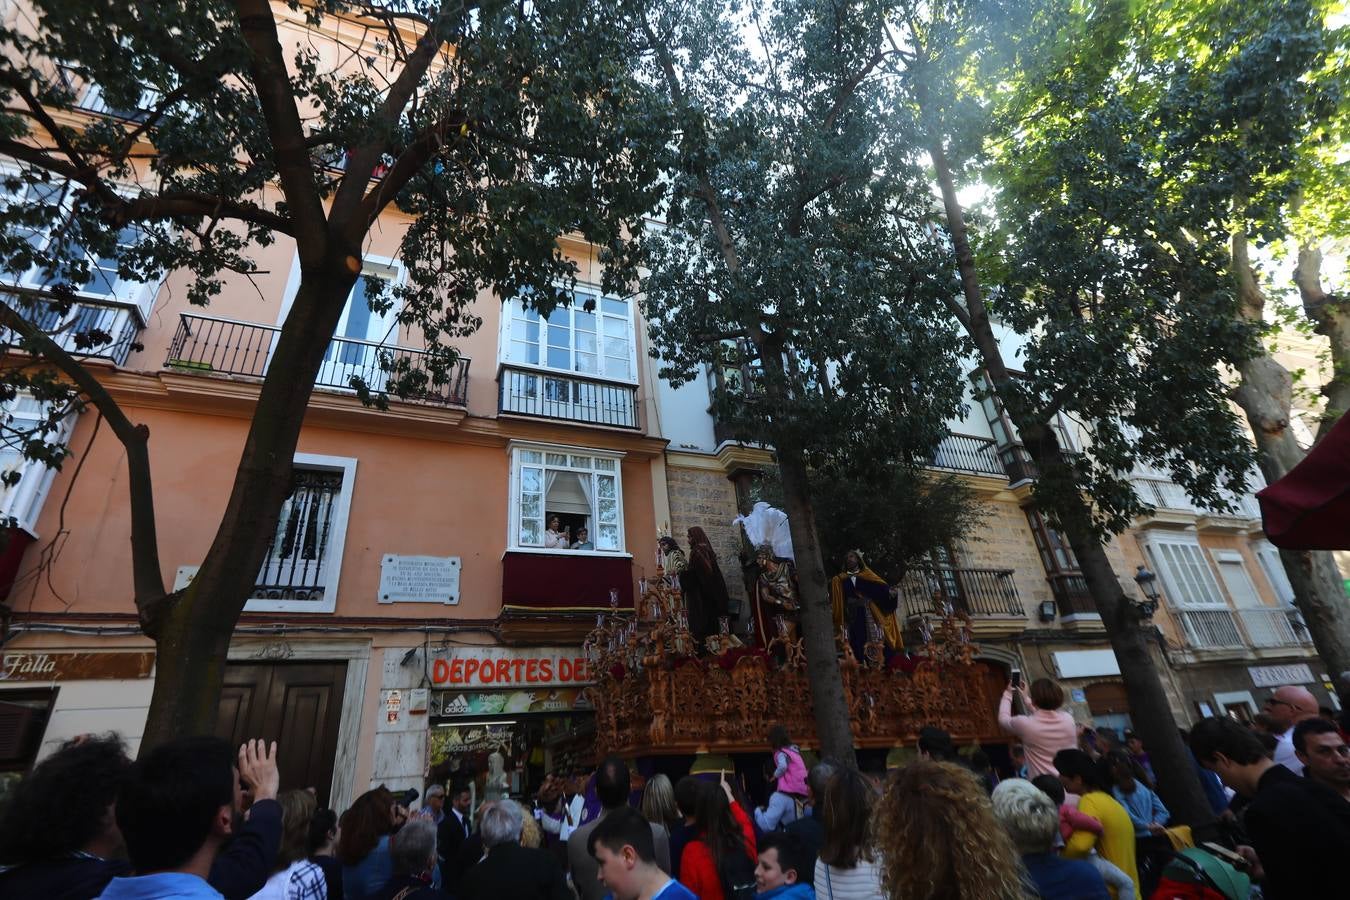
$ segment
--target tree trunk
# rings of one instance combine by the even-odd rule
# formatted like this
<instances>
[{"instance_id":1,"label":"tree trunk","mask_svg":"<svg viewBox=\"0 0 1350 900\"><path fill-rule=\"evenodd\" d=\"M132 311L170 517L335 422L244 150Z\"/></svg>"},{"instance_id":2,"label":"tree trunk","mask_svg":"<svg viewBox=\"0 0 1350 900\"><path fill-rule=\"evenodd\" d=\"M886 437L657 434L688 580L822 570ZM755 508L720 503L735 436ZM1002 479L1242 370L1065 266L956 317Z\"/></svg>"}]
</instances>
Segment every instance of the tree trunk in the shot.
<instances>
[{"instance_id":1,"label":"tree trunk","mask_svg":"<svg viewBox=\"0 0 1350 900\"><path fill-rule=\"evenodd\" d=\"M822 556L818 540L806 468L800 448L779 444L776 449L786 509L789 519L799 585L801 630L807 661L807 672L813 710L822 756L831 757L849 766L857 767L849 710L838 659L832 613Z\"/></svg>"},{"instance_id":2,"label":"tree trunk","mask_svg":"<svg viewBox=\"0 0 1350 900\"><path fill-rule=\"evenodd\" d=\"M1092 531L1085 499L1066 499L1051 510L1073 548L1115 654L1131 705L1131 718L1157 764L1154 770L1168 774L1158 785L1170 810L1181 820L1196 826L1213 821L1213 816L1180 735L1157 672L1149 656L1143 628L1132 618L1118 581L1101 544ZM987 315L977 270L943 140L933 137L929 151L941 191L962 285L964 307L953 310L973 341L996 394L1000 396L1012 380ZM1065 464L1061 452L1046 423L1030 422L1014 414L1013 420L1042 472Z\"/></svg>"},{"instance_id":3,"label":"tree trunk","mask_svg":"<svg viewBox=\"0 0 1350 900\"><path fill-rule=\"evenodd\" d=\"M293 457L315 379L360 266L357 256L344 254L327 258L321 272L305 272L268 368L224 516L193 583L158 611L148 630L157 643L156 679L141 747L142 751L175 737L214 733L227 655L233 631L253 586L290 489Z\"/></svg>"},{"instance_id":4,"label":"tree trunk","mask_svg":"<svg viewBox=\"0 0 1350 900\"><path fill-rule=\"evenodd\" d=\"M1306 316L1315 323L1315 331L1328 339L1332 369L1331 376L1323 385L1321 389L1326 401L1317 435L1319 441L1350 407L1350 307L1345 298L1326 293L1321 284L1322 253L1315 247L1303 243L1299 248L1295 276Z\"/></svg>"},{"instance_id":5,"label":"tree trunk","mask_svg":"<svg viewBox=\"0 0 1350 900\"><path fill-rule=\"evenodd\" d=\"M1245 414L1259 450L1259 464L1267 482L1273 484L1301 462L1306 455L1290 427L1293 387L1292 374L1262 348L1259 352L1239 365L1241 381L1233 397ZM1279 555L1295 594L1295 604L1303 616L1319 655L1333 675L1350 669L1350 610L1338 568L1331 553L1281 550ZM1248 258L1246 235L1238 231L1232 238L1233 263L1239 287L1240 314L1249 321L1262 324L1265 299ZM1326 318L1317 328L1336 344L1339 315L1321 291L1317 268L1305 249L1301 250L1297 278L1309 316L1315 318L1314 307ZM1341 394L1332 381L1325 389L1331 406ZM1333 350L1333 363L1339 355Z\"/></svg>"},{"instance_id":6,"label":"tree trunk","mask_svg":"<svg viewBox=\"0 0 1350 900\"><path fill-rule=\"evenodd\" d=\"M1102 545L1090 526L1090 514L1085 500L1058 499L1053 512L1073 550L1112 647L1130 703L1130 713L1134 728L1143 738L1154 764L1160 795L1175 818L1196 828L1214 822L1214 815L1194 770L1191 754L1182 739L1149 648L1150 626L1139 621L1124 593ZM1027 432L1047 434L1039 441L1027 441L1030 451L1043 471L1064 464L1060 450L1047 429L1028 422Z\"/></svg>"}]
</instances>

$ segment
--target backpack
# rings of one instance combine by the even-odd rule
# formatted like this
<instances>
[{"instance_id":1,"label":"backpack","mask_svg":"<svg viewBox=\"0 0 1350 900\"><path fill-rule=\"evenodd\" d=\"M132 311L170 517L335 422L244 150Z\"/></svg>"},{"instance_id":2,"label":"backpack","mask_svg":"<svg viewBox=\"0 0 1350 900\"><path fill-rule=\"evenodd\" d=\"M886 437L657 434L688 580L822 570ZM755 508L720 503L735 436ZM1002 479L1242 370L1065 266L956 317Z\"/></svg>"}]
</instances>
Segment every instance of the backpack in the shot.
<instances>
[{"instance_id":1,"label":"backpack","mask_svg":"<svg viewBox=\"0 0 1350 900\"><path fill-rule=\"evenodd\" d=\"M1176 853L1163 869L1161 879L1150 900L1247 900L1251 885L1249 876L1237 870L1233 865L1200 848L1187 848Z\"/></svg>"},{"instance_id":2,"label":"backpack","mask_svg":"<svg viewBox=\"0 0 1350 900\"><path fill-rule=\"evenodd\" d=\"M753 900L756 894L755 865L746 853L737 851L724 858L718 872L719 880L723 889L724 900Z\"/></svg>"}]
</instances>

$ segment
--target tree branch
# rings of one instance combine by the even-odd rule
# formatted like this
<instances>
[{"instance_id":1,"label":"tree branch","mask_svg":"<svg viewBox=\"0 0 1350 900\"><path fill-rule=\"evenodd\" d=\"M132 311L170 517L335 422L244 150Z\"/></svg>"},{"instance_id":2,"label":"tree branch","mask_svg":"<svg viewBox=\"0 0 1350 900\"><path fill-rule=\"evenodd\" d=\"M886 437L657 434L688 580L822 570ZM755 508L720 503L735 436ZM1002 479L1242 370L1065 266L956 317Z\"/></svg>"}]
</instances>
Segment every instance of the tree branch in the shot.
<instances>
[{"instance_id":1,"label":"tree branch","mask_svg":"<svg viewBox=\"0 0 1350 900\"><path fill-rule=\"evenodd\" d=\"M252 52L249 68L259 99L273 148L279 181L294 219L297 250L302 266L311 267L319 265L325 253L327 224L298 110L295 103L270 3L266 0L237 0L236 5L241 31Z\"/></svg>"},{"instance_id":2,"label":"tree branch","mask_svg":"<svg viewBox=\"0 0 1350 900\"><path fill-rule=\"evenodd\" d=\"M100 412L126 450L130 492L132 565L136 607L148 634L154 626L155 612L165 599L166 593L159 557L148 446L149 430L145 425L132 423L109 393L87 368L6 302L0 299L0 325L19 334L35 346L39 354L67 376Z\"/></svg>"},{"instance_id":3,"label":"tree branch","mask_svg":"<svg viewBox=\"0 0 1350 900\"><path fill-rule=\"evenodd\" d=\"M442 23L450 18L442 6L435 21L419 39L405 66L387 93L375 120L392 129L428 70L441 44L437 34ZM360 230L360 235L365 233L367 221L359 215L364 205L366 184L372 171L389 144L387 138L380 137L355 149L349 161L346 175L333 201L332 220ZM399 185L390 193L396 193Z\"/></svg>"},{"instance_id":4,"label":"tree branch","mask_svg":"<svg viewBox=\"0 0 1350 900\"><path fill-rule=\"evenodd\" d=\"M116 213L118 221L134 221L176 216L192 216L199 215L238 220L255 224L296 237L296 224L286 217L248 202L225 199L202 192L183 191L143 197L122 201Z\"/></svg>"}]
</instances>

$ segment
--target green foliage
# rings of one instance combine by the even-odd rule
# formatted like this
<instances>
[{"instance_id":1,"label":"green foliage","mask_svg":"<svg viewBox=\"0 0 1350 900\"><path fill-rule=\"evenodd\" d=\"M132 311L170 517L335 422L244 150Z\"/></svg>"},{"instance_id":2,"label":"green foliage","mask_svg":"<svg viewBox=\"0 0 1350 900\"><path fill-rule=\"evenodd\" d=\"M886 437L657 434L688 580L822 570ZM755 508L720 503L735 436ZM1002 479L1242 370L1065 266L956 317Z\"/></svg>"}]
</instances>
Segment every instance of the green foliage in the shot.
<instances>
[{"instance_id":1,"label":"green foliage","mask_svg":"<svg viewBox=\"0 0 1350 900\"><path fill-rule=\"evenodd\" d=\"M966 543L984 519L988 509L959 476L922 474L896 467L880 474L876 480L851 477L847 472L813 478L812 491L818 499L815 510L826 563L841 568L848 550L861 550L870 567L893 585L899 582L907 568Z\"/></svg>"},{"instance_id":2,"label":"green foliage","mask_svg":"<svg viewBox=\"0 0 1350 900\"><path fill-rule=\"evenodd\" d=\"M392 371L388 390L402 394L449 379L456 356L447 341L470 333L482 324L469 308L483 289L505 298L524 294L543 311L570 300L576 269L558 250L558 235L577 232L605 254L605 288L630 290L637 271L631 235L661 195L657 169L669 125L661 99L627 64L637 51L632 18L642 5L570 0L538 4L409 1L392 6L330 0L273 11L289 70L277 81L257 63L236 5L218 0L132 4L95 0L37 0L0 32L4 61L0 66L0 154L13 162L0 173L5 191L20 198L0 209L0 268L22 273L66 314L98 258L113 259L120 276L155 282L168 271L187 272L186 296L202 306L223 292L228 275L256 276L255 250L280 237L331 242L336 260L363 253L369 229L389 203L416 217L398 240L407 279L396 287L368 284L372 308L399 307L398 322L424 334L433 355L420 371ZM285 142L284 114L265 111L268 90L297 107L305 146ZM10 300L35 322L38 299ZM429 53L432 65L418 78L414 64ZM9 384L29 388L24 374L6 373ZM106 112L90 115L94 95Z\"/></svg>"},{"instance_id":3,"label":"green foliage","mask_svg":"<svg viewBox=\"0 0 1350 900\"><path fill-rule=\"evenodd\" d=\"M652 74L669 85L681 128L665 225L651 229L645 241L650 271L643 284L651 344L664 363L662 376L680 384L711 370L715 380L715 413L738 439L800 448L817 469L845 463L855 469L924 457L960 403L960 338L943 308L942 296L957 287L930 235L932 202L923 171L915 164L914 121L890 102L894 81L886 76L885 3L834 4L801 1L745 5L743 28L726 28L735 10L716 12L717 4L673 4L651 27L653 40L670 53L671 70Z\"/></svg>"}]
</instances>

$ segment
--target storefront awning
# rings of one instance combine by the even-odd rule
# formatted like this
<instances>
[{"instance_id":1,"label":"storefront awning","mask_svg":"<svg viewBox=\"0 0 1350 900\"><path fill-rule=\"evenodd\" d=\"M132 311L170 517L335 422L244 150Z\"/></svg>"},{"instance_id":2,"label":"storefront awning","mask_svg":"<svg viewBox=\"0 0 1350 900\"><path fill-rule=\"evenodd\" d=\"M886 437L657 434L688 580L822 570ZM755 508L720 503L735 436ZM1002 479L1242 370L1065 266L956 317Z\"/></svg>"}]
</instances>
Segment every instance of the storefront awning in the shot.
<instances>
[{"instance_id":1,"label":"storefront awning","mask_svg":"<svg viewBox=\"0 0 1350 900\"><path fill-rule=\"evenodd\" d=\"M1292 550L1350 550L1350 417L1342 417L1325 437L1310 450L1305 459L1278 481L1256 494L1261 506L1266 537L1276 546Z\"/></svg>"}]
</instances>

